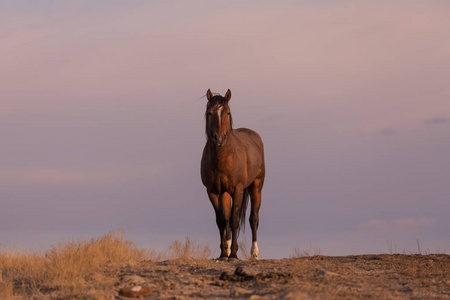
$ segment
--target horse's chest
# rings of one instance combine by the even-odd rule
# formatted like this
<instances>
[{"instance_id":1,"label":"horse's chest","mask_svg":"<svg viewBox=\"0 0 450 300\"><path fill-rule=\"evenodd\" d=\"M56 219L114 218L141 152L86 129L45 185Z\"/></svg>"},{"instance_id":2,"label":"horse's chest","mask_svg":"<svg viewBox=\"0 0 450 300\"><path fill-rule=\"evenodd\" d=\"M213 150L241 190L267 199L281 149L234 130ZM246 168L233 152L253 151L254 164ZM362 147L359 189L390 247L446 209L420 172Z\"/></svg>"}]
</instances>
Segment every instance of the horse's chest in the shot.
<instances>
[{"instance_id":1,"label":"horse's chest","mask_svg":"<svg viewBox=\"0 0 450 300\"><path fill-rule=\"evenodd\" d=\"M225 192L232 194L236 189L242 182L243 175L245 175L245 168L241 167L245 165L240 158L232 155L231 155L221 157L218 161L210 161L207 165L205 162L205 167L203 173L203 181L209 192L221 194Z\"/></svg>"},{"instance_id":2,"label":"horse's chest","mask_svg":"<svg viewBox=\"0 0 450 300\"><path fill-rule=\"evenodd\" d=\"M228 169L222 169L215 173L215 175L213 179L214 183L215 190L220 193L228 192L229 193L234 193L235 188L237 183L238 176L232 172L231 171L230 173Z\"/></svg>"},{"instance_id":3,"label":"horse's chest","mask_svg":"<svg viewBox=\"0 0 450 300\"><path fill-rule=\"evenodd\" d=\"M234 191L234 185L235 185L232 179L233 178L231 178L225 174L219 174L218 178L216 180L216 187L220 193L229 192L229 193L233 193Z\"/></svg>"}]
</instances>

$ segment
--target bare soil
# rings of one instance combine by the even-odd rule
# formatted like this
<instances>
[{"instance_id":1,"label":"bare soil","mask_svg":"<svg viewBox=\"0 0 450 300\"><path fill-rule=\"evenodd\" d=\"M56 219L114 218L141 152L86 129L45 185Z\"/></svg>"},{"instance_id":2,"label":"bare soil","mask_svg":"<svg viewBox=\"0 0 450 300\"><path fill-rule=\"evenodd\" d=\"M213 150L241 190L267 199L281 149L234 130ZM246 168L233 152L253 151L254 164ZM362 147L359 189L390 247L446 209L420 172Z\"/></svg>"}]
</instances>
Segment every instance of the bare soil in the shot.
<instances>
[{"instance_id":1,"label":"bare soil","mask_svg":"<svg viewBox=\"0 0 450 300\"><path fill-rule=\"evenodd\" d=\"M118 295L122 287L139 286L149 286L153 293L142 299L226 299L230 298L243 299L408 299L450 299L450 256L445 254L431 255L395 255L365 255L338 257L318 256L273 260L225 262L214 260L203 260L181 259L158 262L145 261L136 266L122 268L116 275L115 294L116 299L127 299Z\"/></svg>"}]
</instances>

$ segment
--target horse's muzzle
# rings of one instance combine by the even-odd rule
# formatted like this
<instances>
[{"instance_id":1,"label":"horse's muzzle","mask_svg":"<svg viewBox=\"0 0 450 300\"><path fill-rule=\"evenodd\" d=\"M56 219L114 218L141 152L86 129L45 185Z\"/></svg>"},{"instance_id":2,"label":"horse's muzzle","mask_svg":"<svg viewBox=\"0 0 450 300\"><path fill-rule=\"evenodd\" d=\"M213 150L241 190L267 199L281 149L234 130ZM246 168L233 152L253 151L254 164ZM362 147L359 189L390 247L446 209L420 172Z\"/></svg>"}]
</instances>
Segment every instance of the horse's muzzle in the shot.
<instances>
[{"instance_id":1,"label":"horse's muzzle","mask_svg":"<svg viewBox=\"0 0 450 300\"><path fill-rule=\"evenodd\" d=\"M215 133L213 137L214 142L217 147L223 147L226 143L227 138L227 134L219 134Z\"/></svg>"}]
</instances>

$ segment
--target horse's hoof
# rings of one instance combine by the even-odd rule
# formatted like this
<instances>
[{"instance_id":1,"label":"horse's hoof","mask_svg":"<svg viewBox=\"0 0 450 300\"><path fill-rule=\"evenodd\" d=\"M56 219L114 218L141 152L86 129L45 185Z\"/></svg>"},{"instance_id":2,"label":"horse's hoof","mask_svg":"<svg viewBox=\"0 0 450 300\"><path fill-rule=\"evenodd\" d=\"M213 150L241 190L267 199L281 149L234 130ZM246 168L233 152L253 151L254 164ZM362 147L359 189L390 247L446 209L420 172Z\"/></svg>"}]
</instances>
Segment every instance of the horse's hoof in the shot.
<instances>
[{"instance_id":1,"label":"horse's hoof","mask_svg":"<svg viewBox=\"0 0 450 300\"><path fill-rule=\"evenodd\" d=\"M219 257L218 260L221 261L228 261L228 257Z\"/></svg>"},{"instance_id":2,"label":"horse's hoof","mask_svg":"<svg viewBox=\"0 0 450 300\"><path fill-rule=\"evenodd\" d=\"M229 257L228 260L228 262L236 262L241 261L236 257Z\"/></svg>"},{"instance_id":3,"label":"horse's hoof","mask_svg":"<svg viewBox=\"0 0 450 300\"><path fill-rule=\"evenodd\" d=\"M252 254L250 260L258 260L258 255L256 254Z\"/></svg>"}]
</instances>

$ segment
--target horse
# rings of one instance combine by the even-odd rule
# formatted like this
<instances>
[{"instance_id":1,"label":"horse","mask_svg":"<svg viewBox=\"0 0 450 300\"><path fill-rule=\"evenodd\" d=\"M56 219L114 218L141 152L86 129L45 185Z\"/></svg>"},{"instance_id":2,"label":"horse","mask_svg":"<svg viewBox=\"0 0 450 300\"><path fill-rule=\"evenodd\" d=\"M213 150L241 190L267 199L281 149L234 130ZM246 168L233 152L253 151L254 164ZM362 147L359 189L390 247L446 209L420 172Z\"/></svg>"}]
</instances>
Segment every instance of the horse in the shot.
<instances>
[{"instance_id":1,"label":"horse","mask_svg":"<svg viewBox=\"0 0 450 300\"><path fill-rule=\"evenodd\" d=\"M221 253L219 259L225 261L238 260L237 254L238 248L237 240L241 227L245 225L245 217L249 196L251 200L251 210L249 220L252 232L252 245L250 254L253 259L258 259L257 231L259 224L259 212L261 204L261 192L263 187L265 175L264 146L260 135L254 131L246 128L233 129L232 117L228 103L231 97L231 92L229 88L224 97L218 94L213 95L209 88L206 94L208 100L205 114L206 124L205 132L207 139L201 161L201 175L202 183L206 188L209 199L215 211L216 221L220 234L220 245Z\"/></svg>"}]
</instances>

